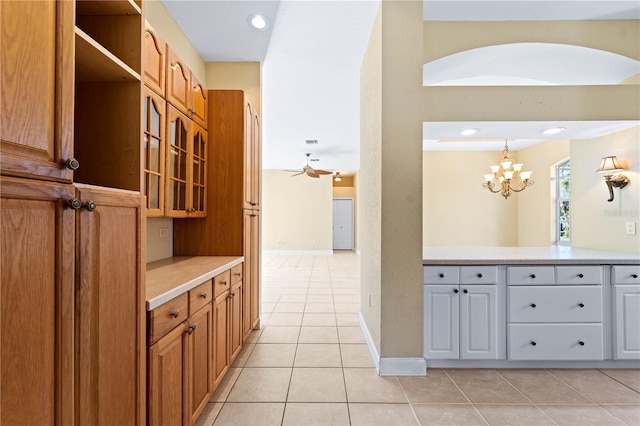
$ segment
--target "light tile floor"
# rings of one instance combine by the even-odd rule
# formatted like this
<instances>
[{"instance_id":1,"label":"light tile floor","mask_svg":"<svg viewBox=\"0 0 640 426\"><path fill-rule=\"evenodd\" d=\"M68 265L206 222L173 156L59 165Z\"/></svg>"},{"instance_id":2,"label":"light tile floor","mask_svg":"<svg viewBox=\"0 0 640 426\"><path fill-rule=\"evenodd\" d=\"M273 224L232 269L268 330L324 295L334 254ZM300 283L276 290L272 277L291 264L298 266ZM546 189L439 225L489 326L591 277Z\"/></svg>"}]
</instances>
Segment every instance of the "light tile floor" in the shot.
<instances>
[{"instance_id":1,"label":"light tile floor","mask_svg":"<svg viewBox=\"0 0 640 426\"><path fill-rule=\"evenodd\" d=\"M358 256L352 253L337 253L333 255L263 256L262 329L252 333L240 354L198 421L199 425L512 425L640 425L640 370L617 370L429 369L427 377L378 377L358 322L360 269Z\"/></svg>"}]
</instances>

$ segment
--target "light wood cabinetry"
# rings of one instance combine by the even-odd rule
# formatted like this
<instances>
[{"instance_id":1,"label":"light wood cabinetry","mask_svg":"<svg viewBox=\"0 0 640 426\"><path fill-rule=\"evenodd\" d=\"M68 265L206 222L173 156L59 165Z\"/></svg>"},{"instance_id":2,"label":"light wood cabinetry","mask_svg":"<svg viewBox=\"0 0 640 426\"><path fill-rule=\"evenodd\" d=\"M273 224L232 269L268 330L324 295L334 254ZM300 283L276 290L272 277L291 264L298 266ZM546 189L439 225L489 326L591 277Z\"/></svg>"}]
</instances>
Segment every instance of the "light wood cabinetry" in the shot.
<instances>
[{"instance_id":1,"label":"light wood cabinetry","mask_svg":"<svg viewBox=\"0 0 640 426\"><path fill-rule=\"evenodd\" d=\"M190 424L194 424L207 403L213 391L213 385L210 374L213 357L213 328L213 312L211 302L211 292L209 292L204 299L208 299L207 303L191 316L189 320L187 329L188 351L189 360L188 364L189 406Z\"/></svg>"},{"instance_id":2,"label":"light wood cabinetry","mask_svg":"<svg viewBox=\"0 0 640 426\"><path fill-rule=\"evenodd\" d=\"M424 304L425 310L424 349L425 359L496 359L500 357L498 349L499 332L498 319L498 307L497 268L484 266L429 266L424 268Z\"/></svg>"},{"instance_id":3,"label":"light wood cabinetry","mask_svg":"<svg viewBox=\"0 0 640 426\"><path fill-rule=\"evenodd\" d=\"M242 326L243 314L242 291L242 281L232 277L229 270L214 278L214 292L216 296L214 304L214 320L213 331L214 351L212 379L215 388L217 387L242 347L243 339Z\"/></svg>"},{"instance_id":4,"label":"light wood cabinetry","mask_svg":"<svg viewBox=\"0 0 640 426\"><path fill-rule=\"evenodd\" d=\"M79 254L76 267L76 343L77 347L76 370L76 391L78 419L79 424L102 424L106 423L127 424L142 423L145 418L144 404L145 384L145 351L144 342L145 328L143 275L143 210L142 199L139 194L122 191L80 186L76 196L86 206L77 212L77 224L76 247Z\"/></svg>"},{"instance_id":5,"label":"light wood cabinetry","mask_svg":"<svg viewBox=\"0 0 640 426\"><path fill-rule=\"evenodd\" d=\"M144 36L144 73L143 80L145 85L164 98L165 94L167 46L163 39L161 39L155 31L146 24Z\"/></svg>"},{"instance_id":6,"label":"light wood cabinetry","mask_svg":"<svg viewBox=\"0 0 640 426\"><path fill-rule=\"evenodd\" d=\"M165 156L166 142L165 138L166 132L166 103L163 98L145 85L143 103L143 144L144 180L142 193L147 196L146 203L147 217L160 217L164 215L165 207L165 193L164 180L166 164Z\"/></svg>"},{"instance_id":7,"label":"light wood cabinetry","mask_svg":"<svg viewBox=\"0 0 640 426\"><path fill-rule=\"evenodd\" d=\"M260 223L259 210L260 188L259 176L260 140L259 118L242 90L209 90L208 95L208 111L209 135L214 142L208 145L209 170L206 180L206 194L209 204L206 220L174 220L174 254L178 256L244 256L243 285L243 306L250 306L250 311L244 311L242 330L245 337L252 328L259 325L260 242Z\"/></svg>"},{"instance_id":8,"label":"light wood cabinetry","mask_svg":"<svg viewBox=\"0 0 640 426\"><path fill-rule=\"evenodd\" d=\"M74 347L74 268L75 212L66 207L65 201L73 199L75 195L71 185L2 177L0 181L1 212L1 288L0 303L1 325L1 351L0 424L32 425L51 424L70 425L74 423L73 395Z\"/></svg>"},{"instance_id":9,"label":"light wood cabinetry","mask_svg":"<svg viewBox=\"0 0 640 426\"><path fill-rule=\"evenodd\" d=\"M2 87L0 99L0 166L2 174L68 182L72 181L75 162L65 163L73 159L74 69L73 55L74 47L74 3L67 1L39 1L0 1L0 83Z\"/></svg>"},{"instance_id":10,"label":"light wood cabinetry","mask_svg":"<svg viewBox=\"0 0 640 426\"><path fill-rule=\"evenodd\" d=\"M192 91L191 86L191 71L171 48L167 45L167 66L166 73L167 77L166 84L166 100L177 109L185 115L190 114L191 107L190 103L190 99Z\"/></svg>"},{"instance_id":11,"label":"light wood cabinetry","mask_svg":"<svg viewBox=\"0 0 640 426\"><path fill-rule=\"evenodd\" d=\"M212 379L214 384L214 388L218 386L224 377L230 365L228 356L229 340L229 325L228 292L225 292L216 298L213 305L214 312L213 317L214 324L213 327L213 343L214 347L213 354L213 362Z\"/></svg>"}]
</instances>

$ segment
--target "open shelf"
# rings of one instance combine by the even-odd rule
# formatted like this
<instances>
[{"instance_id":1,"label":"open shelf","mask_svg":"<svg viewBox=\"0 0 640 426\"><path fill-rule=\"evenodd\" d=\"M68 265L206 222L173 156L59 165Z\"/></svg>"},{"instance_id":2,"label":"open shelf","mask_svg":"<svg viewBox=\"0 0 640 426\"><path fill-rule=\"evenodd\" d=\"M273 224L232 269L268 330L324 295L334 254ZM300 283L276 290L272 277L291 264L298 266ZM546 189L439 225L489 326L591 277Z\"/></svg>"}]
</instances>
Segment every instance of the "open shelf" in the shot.
<instances>
[{"instance_id":1,"label":"open shelf","mask_svg":"<svg viewBox=\"0 0 640 426\"><path fill-rule=\"evenodd\" d=\"M76 58L76 80L85 82L92 81L109 81L113 82L134 81L141 81L140 74L135 71L130 67L94 40L78 27L75 28Z\"/></svg>"},{"instance_id":2,"label":"open shelf","mask_svg":"<svg viewBox=\"0 0 640 426\"><path fill-rule=\"evenodd\" d=\"M141 10L138 4L131 0L78 0L76 4L77 15L141 15Z\"/></svg>"}]
</instances>

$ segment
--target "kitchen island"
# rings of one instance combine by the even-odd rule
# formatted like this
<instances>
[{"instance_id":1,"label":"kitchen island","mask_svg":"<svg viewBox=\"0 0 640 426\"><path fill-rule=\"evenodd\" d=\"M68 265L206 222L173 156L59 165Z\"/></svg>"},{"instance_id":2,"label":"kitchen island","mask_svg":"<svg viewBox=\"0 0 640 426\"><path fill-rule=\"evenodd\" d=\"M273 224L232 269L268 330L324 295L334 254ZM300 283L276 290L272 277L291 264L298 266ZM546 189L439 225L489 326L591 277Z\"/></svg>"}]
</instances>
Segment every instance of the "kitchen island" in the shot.
<instances>
[{"instance_id":1,"label":"kitchen island","mask_svg":"<svg viewBox=\"0 0 640 426\"><path fill-rule=\"evenodd\" d=\"M566 247L425 247L423 253L424 337L424 356L429 367L640 367L640 259L639 255Z\"/></svg>"}]
</instances>

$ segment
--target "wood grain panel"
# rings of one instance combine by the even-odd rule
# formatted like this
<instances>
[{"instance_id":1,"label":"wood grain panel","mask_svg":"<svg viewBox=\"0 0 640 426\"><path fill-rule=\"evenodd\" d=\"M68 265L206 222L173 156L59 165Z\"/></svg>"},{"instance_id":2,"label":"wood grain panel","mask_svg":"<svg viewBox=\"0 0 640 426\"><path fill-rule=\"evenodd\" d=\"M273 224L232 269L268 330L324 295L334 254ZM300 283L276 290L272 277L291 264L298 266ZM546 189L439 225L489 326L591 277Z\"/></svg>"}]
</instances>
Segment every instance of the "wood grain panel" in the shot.
<instances>
[{"instance_id":1,"label":"wood grain panel","mask_svg":"<svg viewBox=\"0 0 640 426\"><path fill-rule=\"evenodd\" d=\"M189 114L189 110L191 90L191 71L171 48L167 46L166 90L166 100L184 114Z\"/></svg>"},{"instance_id":2,"label":"wood grain panel","mask_svg":"<svg viewBox=\"0 0 640 426\"><path fill-rule=\"evenodd\" d=\"M212 360L213 340L212 332L213 322L213 315L212 304L208 303L191 317L189 321L189 328L192 333L188 335L189 349L189 404L191 417L189 421L194 425L198 417L208 402L213 391L212 382L210 379Z\"/></svg>"},{"instance_id":3,"label":"wood grain panel","mask_svg":"<svg viewBox=\"0 0 640 426\"><path fill-rule=\"evenodd\" d=\"M72 186L2 177L0 182L2 205L1 214L1 294L0 298L1 332L0 362L1 374L0 397L0 423L27 425L53 424L68 425L73 424L73 378L73 318L74 212L63 207L63 201L73 197L74 193Z\"/></svg>"},{"instance_id":4,"label":"wood grain panel","mask_svg":"<svg viewBox=\"0 0 640 426\"><path fill-rule=\"evenodd\" d=\"M81 210L78 216L77 235L78 260L76 326L77 336L76 389L78 420L79 424L113 424L124 425L145 423L145 383L144 296L144 274L141 242L143 209L143 198L134 193L122 191L112 191L84 186L78 190L78 198L83 202L94 201L98 207L93 211Z\"/></svg>"},{"instance_id":5,"label":"wood grain panel","mask_svg":"<svg viewBox=\"0 0 640 426\"><path fill-rule=\"evenodd\" d=\"M157 35L155 31L147 27L144 36L144 54L143 63L144 75L143 80L146 85L164 98L165 94L166 58L166 43Z\"/></svg>"},{"instance_id":6,"label":"wood grain panel","mask_svg":"<svg viewBox=\"0 0 640 426\"><path fill-rule=\"evenodd\" d=\"M188 305L188 294L185 293L165 303L149 312L148 317L148 340L150 344L155 342L188 318L189 314Z\"/></svg>"},{"instance_id":7,"label":"wood grain panel","mask_svg":"<svg viewBox=\"0 0 640 426\"><path fill-rule=\"evenodd\" d=\"M215 388L220 384L230 365L228 352L229 344L228 297L230 292L225 292L216 298L213 305L214 312L213 315L213 345L212 378L213 388Z\"/></svg>"},{"instance_id":8,"label":"wood grain panel","mask_svg":"<svg viewBox=\"0 0 640 426\"><path fill-rule=\"evenodd\" d=\"M207 100L208 92L200 81L191 73L191 93L190 97L191 101L191 118L206 130L207 129L208 109L208 104Z\"/></svg>"},{"instance_id":9,"label":"wood grain panel","mask_svg":"<svg viewBox=\"0 0 640 426\"><path fill-rule=\"evenodd\" d=\"M243 306L242 301L242 282L238 282L230 289L229 310L229 330L230 334L229 339L229 363L233 363L242 348L243 339L242 310Z\"/></svg>"},{"instance_id":10,"label":"wood grain panel","mask_svg":"<svg viewBox=\"0 0 640 426\"><path fill-rule=\"evenodd\" d=\"M34 176L48 180L71 181L73 173L62 164L73 155L74 67L73 63L74 23L74 3L50 1L4 1L0 2L0 93L0 166L2 174L27 177Z\"/></svg>"}]
</instances>

